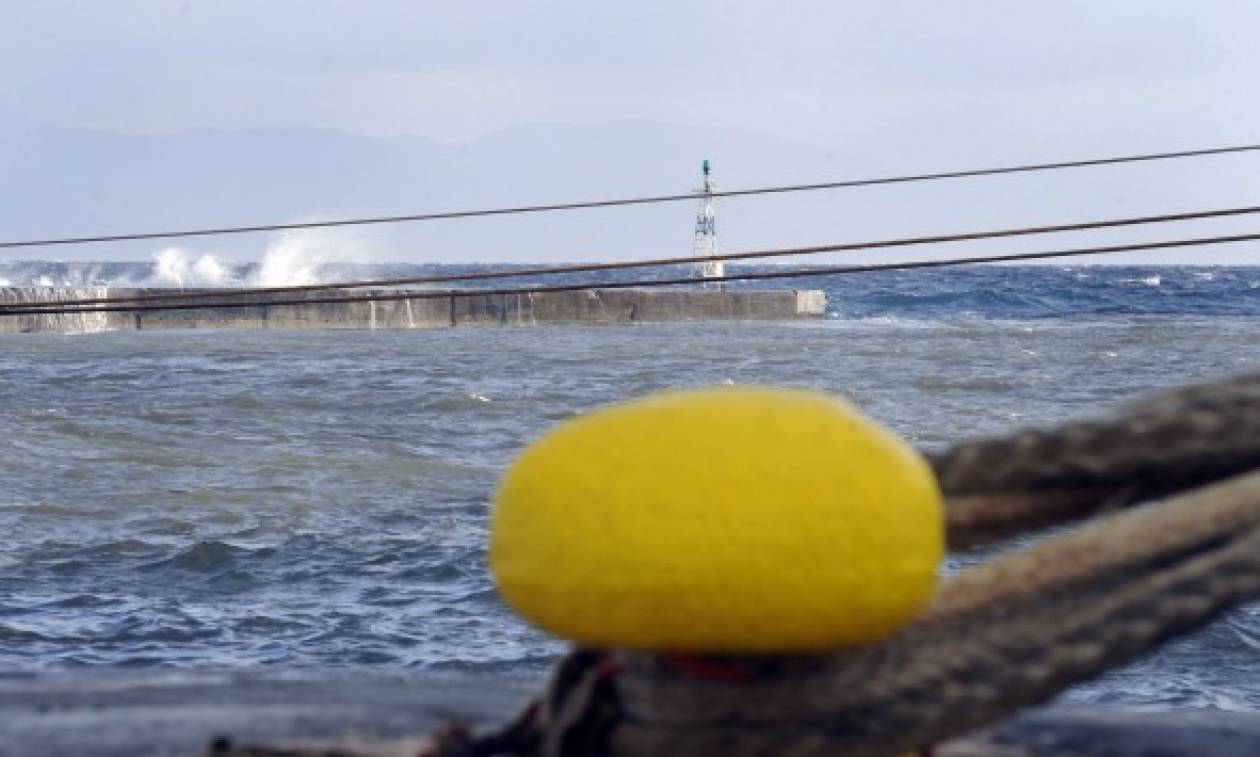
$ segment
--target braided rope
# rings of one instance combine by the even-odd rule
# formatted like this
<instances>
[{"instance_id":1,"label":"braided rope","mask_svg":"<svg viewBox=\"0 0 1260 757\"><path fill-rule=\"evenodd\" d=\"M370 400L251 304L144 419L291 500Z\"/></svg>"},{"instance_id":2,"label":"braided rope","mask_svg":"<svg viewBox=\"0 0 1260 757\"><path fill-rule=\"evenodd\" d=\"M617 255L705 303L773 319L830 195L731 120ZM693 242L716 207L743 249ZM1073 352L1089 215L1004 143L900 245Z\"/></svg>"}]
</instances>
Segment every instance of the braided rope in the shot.
<instances>
[{"instance_id":1,"label":"braided rope","mask_svg":"<svg viewBox=\"0 0 1260 757\"><path fill-rule=\"evenodd\" d=\"M1260 473L1251 473L1185 493L1165 501L1108 516L1090 527L1078 529L968 569L949 580L919 620L932 621L975 610L998 602L1007 603L1042 595L1074 582L1087 582L1140 567L1150 562L1193 551L1199 546L1260 526Z\"/></svg>"},{"instance_id":2,"label":"braided rope","mask_svg":"<svg viewBox=\"0 0 1260 757\"><path fill-rule=\"evenodd\" d=\"M744 686L682 679L656 661L646 660L620 683L626 716L613 734L613 755L722 754L734 757L897 754L967 732L1058 693L1064 686L1127 660L1172 635L1194 628L1221 610L1260 591L1260 531L1216 553L1205 554L1178 570L1146 579L1114 592L1088 592L1084 597L1048 602L1004 619L999 611L987 628L975 622L938 628L946 637L928 645L922 636L818 664L802 661L786 664L778 676Z\"/></svg>"},{"instance_id":3,"label":"braided rope","mask_svg":"<svg viewBox=\"0 0 1260 757\"><path fill-rule=\"evenodd\" d=\"M948 501L947 522L950 548L961 549L1003 538L1037 527L1081 517L1103 509L1149 500L1260 467L1260 374L1251 374L1203 384L1155 396L1125 407L1110 417L1073 422L1050 429L1025 430L1010 436L959 444L942 453L928 455Z\"/></svg>"},{"instance_id":4,"label":"braided rope","mask_svg":"<svg viewBox=\"0 0 1260 757\"><path fill-rule=\"evenodd\" d=\"M1260 472L1206 485L1260 467L1260 376L1255 374L1186 388L1130 405L1111 417L963 444L930 458L947 498L947 525L950 548L963 548L1157 497L1191 490L1166 502L1103 517L1091 525L970 569L947 581L923 615L904 632L881 644L822 657L725 660L745 672L744 680L699 679L659 656L612 653L622 672L615 683L619 717L609 736L608 755L635 757L660 754L725 754L733 757L898 754L966 732L1053 696L1069 685L1118 665L1260 593ZM586 706L581 690L571 690L565 705L570 713ZM554 749L527 753L549 757L570 753Z\"/></svg>"},{"instance_id":5,"label":"braided rope","mask_svg":"<svg viewBox=\"0 0 1260 757\"><path fill-rule=\"evenodd\" d=\"M701 677L665 656L580 650L563 660L547 694L507 730L479 738L453 730L424 753L446 757L494 755L647 757L663 754L721 754L733 757L853 755L897 755L987 725L1135 657L1260 593L1260 373L1170 392L1129 406L1111 417L962 444L930 458L947 498L947 532L951 549L960 549L1082 517L1103 514L1090 524L966 570L946 581L919 619L884 643L823 656L713 659L704 665L731 669L740 675ZM1168 500L1121 512L1109 510L1160 497Z\"/></svg>"},{"instance_id":6,"label":"braided rope","mask_svg":"<svg viewBox=\"0 0 1260 757\"><path fill-rule=\"evenodd\" d=\"M613 734L613 755L648 755L668 744L679 753L718 753L736 755L892 754L957 735L1050 697L1072 683L1108 670L1170 637L1206 622L1232 605L1260 593L1260 474L1253 474L1145 511L1128 512L1080 533L1069 534L969 571L945 583L936 601L920 620L889 642L825 658L783 658L750 663L749 682L723 683L686 676L657 657L624 656L626 674L618 683L625 719ZM1099 543L1121 544L1123 539L1138 539L1131 547L1105 551L1085 567L1073 562Z\"/></svg>"}]
</instances>

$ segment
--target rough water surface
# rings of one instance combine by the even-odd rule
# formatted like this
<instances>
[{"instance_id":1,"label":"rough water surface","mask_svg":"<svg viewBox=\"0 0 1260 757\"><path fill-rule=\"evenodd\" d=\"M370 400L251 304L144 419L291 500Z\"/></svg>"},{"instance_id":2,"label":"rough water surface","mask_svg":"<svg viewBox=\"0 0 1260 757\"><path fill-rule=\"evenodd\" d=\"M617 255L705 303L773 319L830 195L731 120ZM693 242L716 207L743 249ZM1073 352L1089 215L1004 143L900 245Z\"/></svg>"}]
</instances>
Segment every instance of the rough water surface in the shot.
<instances>
[{"instance_id":1,"label":"rough water surface","mask_svg":"<svg viewBox=\"0 0 1260 757\"><path fill-rule=\"evenodd\" d=\"M826 322L782 324L694 324L370 332L162 332L0 336L0 671L125 667L402 667L531 676L541 672L562 647L516 620L500 603L484 569L487 511L498 476L522 446L555 423L596 406L659 389L731 382L784 384L836 391L925 447L1101 410L1130 396L1203 378L1256 369L1260 346L1260 269L991 268L794 282L829 289L831 314ZM1116 704L1238 708L1260 707L1260 616L1247 608L1152 657L1073 693L1075 698Z\"/></svg>"}]
</instances>

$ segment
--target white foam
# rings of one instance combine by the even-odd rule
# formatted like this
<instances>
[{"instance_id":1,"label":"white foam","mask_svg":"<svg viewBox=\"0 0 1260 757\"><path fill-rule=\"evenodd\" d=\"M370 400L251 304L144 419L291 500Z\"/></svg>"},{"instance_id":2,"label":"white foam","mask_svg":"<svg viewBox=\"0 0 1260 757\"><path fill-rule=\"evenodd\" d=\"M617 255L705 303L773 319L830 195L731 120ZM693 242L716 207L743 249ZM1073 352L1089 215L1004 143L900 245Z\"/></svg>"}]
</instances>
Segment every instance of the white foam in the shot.
<instances>
[{"instance_id":1,"label":"white foam","mask_svg":"<svg viewBox=\"0 0 1260 757\"><path fill-rule=\"evenodd\" d=\"M286 232L269 242L255 271L245 282L236 281L230 266L209 253L198 253L181 247L167 247L153 254L150 274L140 284L144 286L187 288L219 287L243 283L253 286L287 286L317 284L324 280L323 271L331 259L342 257L362 257L360 247L344 235L315 230ZM110 282L119 286L125 282ZM50 279L44 286L53 285Z\"/></svg>"},{"instance_id":2,"label":"white foam","mask_svg":"<svg viewBox=\"0 0 1260 757\"><path fill-rule=\"evenodd\" d=\"M258 286L288 286L321 283L321 268L335 252L335 247L329 235L309 232L287 232L269 244L250 284Z\"/></svg>"},{"instance_id":3,"label":"white foam","mask_svg":"<svg viewBox=\"0 0 1260 757\"><path fill-rule=\"evenodd\" d=\"M109 329L109 317L107 313L96 311L35 313L18 317L25 319L30 330L68 334L101 332ZM42 303L69 300L105 297L108 292L106 287L99 286L77 287L62 287L40 284L35 288L15 288L0 292L0 301L11 303Z\"/></svg>"},{"instance_id":4,"label":"white foam","mask_svg":"<svg viewBox=\"0 0 1260 757\"><path fill-rule=\"evenodd\" d=\"M177 247L169 247L161 250L153 255L153 261L149 276L143 283L148 286L185 288L218 287L231 283L230 269L211 254L204 254L194 257L196 253Z\"/></svg>"},{"instance_id":5,"label":"white foam","mask_svg":"<svg viewBox=\"0 0 1260 757\"><path fill-rule=\"evenodd\" d=\"M201 282L207 285L218 286L225 284L230 280L231 276L229 269L212 255L206 254L198 258L192 269L194 276Z\"/></svg>"}]
</instances>

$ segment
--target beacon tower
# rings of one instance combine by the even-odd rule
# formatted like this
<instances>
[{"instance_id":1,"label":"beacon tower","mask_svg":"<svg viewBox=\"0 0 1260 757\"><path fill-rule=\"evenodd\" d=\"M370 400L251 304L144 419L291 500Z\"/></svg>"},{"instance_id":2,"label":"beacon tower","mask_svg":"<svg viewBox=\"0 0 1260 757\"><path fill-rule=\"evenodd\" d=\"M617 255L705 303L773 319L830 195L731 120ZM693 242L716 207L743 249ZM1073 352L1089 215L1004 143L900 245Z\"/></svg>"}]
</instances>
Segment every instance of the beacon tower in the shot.
<instances>
[{"instance_id":1,"label":"beacon tower","mask_svg":"<svg viewBox=\"0 0 1260 757\"><path fill-rule=\"evenodd\" d=\"M711 177L711 168L710 161L706 159L702 163L703 185L699 192L700 200L695 227L693 249L693 255L697 257L709 257L717 254L717 240L715 226L714 193L714 184ZM700 274L706 278L721 278L724 274L724 262L716 260L700 262ZM709 285L717 285L716 281Z\"/></svg>"}]
</instances>

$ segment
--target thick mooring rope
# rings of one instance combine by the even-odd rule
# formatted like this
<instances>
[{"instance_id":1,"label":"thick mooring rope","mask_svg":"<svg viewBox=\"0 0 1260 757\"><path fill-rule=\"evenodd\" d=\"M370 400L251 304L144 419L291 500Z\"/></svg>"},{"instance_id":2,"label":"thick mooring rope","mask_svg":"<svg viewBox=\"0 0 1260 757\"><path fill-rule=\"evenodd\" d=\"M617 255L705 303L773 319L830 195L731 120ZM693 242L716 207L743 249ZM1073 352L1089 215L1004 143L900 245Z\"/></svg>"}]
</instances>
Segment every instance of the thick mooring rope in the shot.
<instances>
[{"instance_id":1,"label":"thick mooring rope","mask_svg":"<svg viewBox=\"0 0 1260 757\"><path fill-rule=\"evenodd\" d=\"M691 659L614 651L577 650L562 661L549 689L510 728L481 737L452 726L419 752L434 757L486 757L490 755L644 757L667 754L739 757L821 757L825 755L904 755L982 727L1052 697L1070 685L1116 667L1260 594L1260 374L1186 388L1129 406L1111 417L959 445L931 459L947 495L949 543L955 550L1094 514L1093 522L982 563L944 581L936 596L915 622L883 643L823 656ZM1141 502L1149 504L1115 513L1109 509Z\"/></svg>"},{"instance_id":2,"label":"thick mooring rope","mask_svg":"<svg viewBox=\"0 0 1260 757\"><path fill-rule=\"evenodd\" d=\"M606 743L607 754L622 757L667 753L745 755L898 755L979 728L1126 661L1260 593L1260 473L1247 473L1214 485L1195 487L1260 465L1260 376L1251 375L1172 392L1129 406L1109 418L1069 423L1054 429L959 445L932 459L948 498L950 546L961 548L1175 492L1184 492L1164 502L1106 516L1088 526L969 569L947 581L919 620L887 642L826 657L724 661L745 676L701 677L663 657L610 653L607 659L621 670L615 686L619 716Z\"/></svg>"},{"instance_id":3,"label":"thick mooring rope","mask_svg":"<svg viewBox=\"0 0 1260 757\"><path fill-rule=\"evenodd\" d=\"M967 732L1050 697L1067 686L1129 660L1171 636L1199 626L1223 610L1260 592L1260 474L1251 474L1144 510L1137 510L980 566L947 581L920 620L888 642L823 658L781 658L750 667L748 680L737 682L699 679L656 657L617 656L625 671L617 683L624 719L615 730L610 755L649 755L671 743L679 754L774 755L898 754Z\"/></svg>"},{"instance_id":4,"label":"thick mooring rope","mask_svg":"<svg viewBox=\"0 0 1260 757\"><path fill-rule=\"evenodd\" d=\"M1181 491L1260 466L1260 374L1250 374L1161 394L1128 406L1109 417L1067 423L1051 429L1024 431L1007 437L958 444L942 454L929 456L948 501L948 528L950 549L962 549L1004 538L1034 528Z\"/></svg>"}]
</instances>

